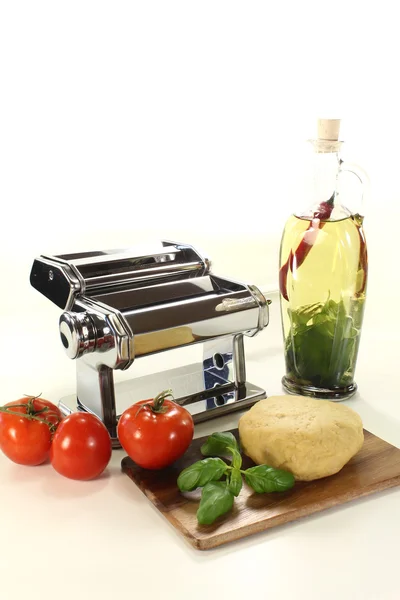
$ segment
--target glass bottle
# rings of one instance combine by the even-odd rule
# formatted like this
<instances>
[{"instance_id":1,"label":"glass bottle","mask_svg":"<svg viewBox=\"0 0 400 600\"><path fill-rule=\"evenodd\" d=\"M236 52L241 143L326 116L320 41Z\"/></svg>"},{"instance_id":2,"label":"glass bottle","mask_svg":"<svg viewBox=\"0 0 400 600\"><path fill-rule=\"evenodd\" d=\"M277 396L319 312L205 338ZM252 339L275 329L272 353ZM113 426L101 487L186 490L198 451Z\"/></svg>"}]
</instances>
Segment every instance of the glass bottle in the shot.
<instances>
[{"instance_id":1,"label":"glass bottle","mask_svg":"<svg viewBox=\"0 0 400 600\"><path fill-rule=\"evenodd\" d=\"M287 221L281 241L279 279L286 373L282 380L284 388L291 393L333 400L339 400L352 396L357 388L354 378L365 304L368 266L366 242L363 227L363 210L351 208L341 203L339 189L344 171L354 174L363 187L368 181L366 175L358 166L345 164L339 155L342 143L339 139L340 120L318 120L318 139L309 141L313 151L313 190L309 208L292 215Z\"/></svg>"}]
</instances>

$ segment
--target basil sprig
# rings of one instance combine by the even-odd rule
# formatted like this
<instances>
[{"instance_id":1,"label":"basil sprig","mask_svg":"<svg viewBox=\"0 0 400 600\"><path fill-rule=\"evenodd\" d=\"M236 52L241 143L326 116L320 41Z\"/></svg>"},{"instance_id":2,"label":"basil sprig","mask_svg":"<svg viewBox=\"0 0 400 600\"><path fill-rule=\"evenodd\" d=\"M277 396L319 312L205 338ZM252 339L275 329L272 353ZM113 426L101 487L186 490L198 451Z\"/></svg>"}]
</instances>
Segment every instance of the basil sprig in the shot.
<instances>
[{"instance_id":1,"label":"basil sprig","mask_svg":"<svg viewBox=\"0 0 400 600\"><path fill-rule=\"evenodd\" d=\"M242 456L236 439L231 432L213 433L201 447L201 453L208 458L196 462L183 470L178 477L177 484L180 491L187 492L202 487L202 494L197 516L198 522L202 525L210 525L218 518L232 509L235 496L239 495L243 485L242 474L246 482L256 493L283 492L293 487L295 480L291 473L265 465L261 465L242 470ZM221 457L231 457L231 463L229 466Z\"/></svg>"}]
</instances>

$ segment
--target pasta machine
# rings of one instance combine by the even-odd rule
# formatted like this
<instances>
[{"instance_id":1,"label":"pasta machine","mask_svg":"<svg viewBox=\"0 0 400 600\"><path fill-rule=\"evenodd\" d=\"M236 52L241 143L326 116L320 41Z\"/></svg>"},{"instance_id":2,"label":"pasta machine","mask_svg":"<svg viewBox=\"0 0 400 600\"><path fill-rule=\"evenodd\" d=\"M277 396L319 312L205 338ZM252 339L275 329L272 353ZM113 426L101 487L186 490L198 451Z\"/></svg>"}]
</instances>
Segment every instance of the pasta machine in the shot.
<instances>
[{"instance_id":1,"label":"pasta machine","mask_svg":"<svg viewBox=\"0 0 400 600\"><path fill-rule=\"evenodd\" d=\"M162 240L154 246L59 255L55 256L43 255L33 261L30 279L32 286L63 310L59 322L60 337L68 358L76 360L76 396L74 400L77 409L92 412L104 421L116 447L118 417L126 407L141 399L153 397L165 389L172 389L176 403L186 407L197 422L250 406L265 396L265 391L246 380L244 336L253 336L268 325L269 316L268 301L256 287L212 274L210 261L189 245ZM144 357L157 356L158 362L168 363L165 351L180 352L180 367L152 370L147 374L114 385L114 371L134 370ZM202 344L202 357L197 363L185 364L190 355L189 348ZM62 401L59 406L67 413L72 411Z\"/></svg>"}]
</instances>

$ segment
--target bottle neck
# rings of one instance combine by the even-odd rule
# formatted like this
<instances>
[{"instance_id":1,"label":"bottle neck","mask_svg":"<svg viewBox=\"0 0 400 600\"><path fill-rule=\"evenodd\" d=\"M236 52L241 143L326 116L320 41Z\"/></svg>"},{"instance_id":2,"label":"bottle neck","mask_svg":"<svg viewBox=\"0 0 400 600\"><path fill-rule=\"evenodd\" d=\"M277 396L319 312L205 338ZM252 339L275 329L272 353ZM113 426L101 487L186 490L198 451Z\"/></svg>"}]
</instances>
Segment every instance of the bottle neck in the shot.
<instances>
[{"instance_id":1,"label":"bottle neck","mask_svg":"<svg viewBox=\"0 0 400 600\"><path fill-rule=\"evenodd\" d=\"M313 148L311 169L312 173L309 203L307 209L299 215L303 218L311 219L321 212L321 207L329 203L332 212L328 218L333 219L342 218L347 215L347 211L340 205L337 192L337 182L341 159L340 156L340 149L342 142L332 142L324 140L309 140Z\"/></svg>"},{"instance_id":2,"label":"bottle neck","mask_svg":"<svg viewBox=\"0 0 400 600\"><path fill-rule=\"evenodd\" d=\"M313 194L312 201L313 205L319 205L320 203L328 201L332 196L336 199L337 178L340 164L339 152L331 153L320 153L316 152L314 156L313 175Z\"/></svg>"}]
</instances>

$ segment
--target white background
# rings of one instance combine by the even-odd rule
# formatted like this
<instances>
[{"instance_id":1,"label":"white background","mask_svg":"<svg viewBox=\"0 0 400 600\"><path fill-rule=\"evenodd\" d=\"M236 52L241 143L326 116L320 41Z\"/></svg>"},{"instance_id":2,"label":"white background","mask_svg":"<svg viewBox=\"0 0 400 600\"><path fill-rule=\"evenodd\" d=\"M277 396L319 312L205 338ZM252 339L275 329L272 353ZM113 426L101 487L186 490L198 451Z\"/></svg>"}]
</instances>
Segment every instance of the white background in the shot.
<instances>
[{"instance_id":1,"label":"white background","mask_svg":"<svg viewBox=\"0 0 400 600\"><path fill-rule=\"evenodd\" d=\"M21 308L35 311L45 304L29 286L29 269L36 254L132 245L139 239L167 237L200 245L214 260L217 270L262 284L275 282L277 248L284 222L293 207L299 180L298 148L314 133L315 119L320 116L342 117L342 138L346 140L346 156L362 164L371 177L373 194L365 222L373 270L379 260L372 286L388 282L391 273L381 271L393 261L390 249L399 216L397 184L400 95L398 81L399 42L394 3L329 2L207 1L79 2L3 0L0 4L0 151L2 312Z\"/></svg>"},{"instance_id":2,"label":"white background","mask_svg":"<svg viewBox=\"0 0 400 600\"><path fill-rule=\"evenodd\" d=\"M59 309L30 287L29 274L34 257L41 254L130 246L139 240L166 237L199 245L213 258L216 272L252 281L263 288L276 287L279 242L284 223L298 199L302 177L300 150L305 139L313 136L316 117L341 117L346 157L361 164L370 175L373 190L365 221L370 258L369 296L357 375L361 393L349 402L362 416L366 427L399 446L398 356L399 245L399 29L396 2L204 0L120 1L0 0L0 362L1 404L27 393L41 393L54 401L74 391L75 364L64 356L58 334ZM8 600L122 598L144 589L143 598L208 598L224 590L232 600L253 592L257 597L362 600L398 600L398 490L346 506L205 555L191 550L120 471L120 453L115 453L106 477L87 486L58 476L48 464L34 471L17 467L0 455L0 524L4 540L0 560L1 596ZM267 330L248 343L249 378L272 394L279 393L283 366L277 301Z\"/></svg>"},{"instance_id":3,"label":"white background","mask_svg":"<svg viewBox=\"0 0 400 600\"><path fill-rule=\"evenodd\" d=\"M278 246L283 227L301 192L301 152L307 138L314 136L317 117L341 117L345 156L361 164L371 176L372 192L365 223L370 256L370 295L383 303L394 297L399 278L396 266L397 225L399 216L398 157L400 91L398 83L399 44L396 15L392 3L328 2L145 1L141 2L8 1L0 2L0 76L1 318L10 326L16 319L21 332L37 319L41 328L56 331L59 311L29 286L29 272L35 255L130 246L139 240L167 238L196 244L213 259L215 272L247 280L266 288L276 287ZM5 369L16 362L3 347Z\"/></svg>"}]
</instances>

